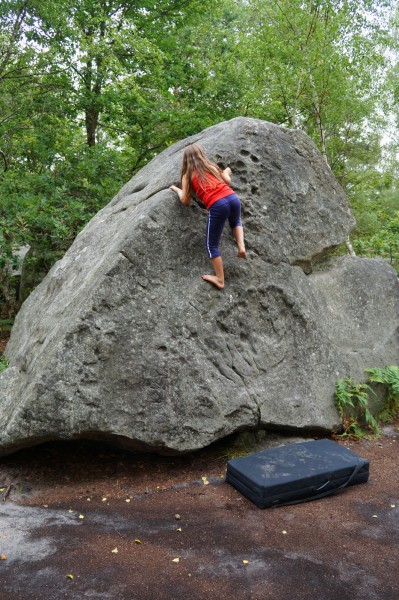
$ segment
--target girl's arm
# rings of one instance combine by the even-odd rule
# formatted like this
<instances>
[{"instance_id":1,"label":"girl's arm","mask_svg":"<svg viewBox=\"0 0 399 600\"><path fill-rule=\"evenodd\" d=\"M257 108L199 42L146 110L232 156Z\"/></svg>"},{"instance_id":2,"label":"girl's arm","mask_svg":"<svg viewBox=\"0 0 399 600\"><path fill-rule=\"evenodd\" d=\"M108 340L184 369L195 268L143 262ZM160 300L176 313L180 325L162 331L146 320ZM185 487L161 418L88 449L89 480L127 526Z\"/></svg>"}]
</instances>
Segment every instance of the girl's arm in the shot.
<instances>
[{"instance_id":1,"label":"girl's arm","mask_svg":"<svg viewBox=\"0 0 399 600\"><path fill-rule=\"evenodd\" d=\"M230 184L231 182L231 174L232 172L230 167L228 167L221 172L221 176L225 183Z\"/></svg>"},{"instance_id":2,"label":"girl's arm","mask_svg":"<svg viewBox=\"0 0 399 600\"><path fill-rule=\"evenodd\" d=\"M170 189L174 191L178 194L180 200L184 205L189 206L190 204L191 199L190 195L189 190L188 180L186 175L184 175L182 179L182 189L181 189L174 185L170 186Z\"/></svg>"}]
</instances>

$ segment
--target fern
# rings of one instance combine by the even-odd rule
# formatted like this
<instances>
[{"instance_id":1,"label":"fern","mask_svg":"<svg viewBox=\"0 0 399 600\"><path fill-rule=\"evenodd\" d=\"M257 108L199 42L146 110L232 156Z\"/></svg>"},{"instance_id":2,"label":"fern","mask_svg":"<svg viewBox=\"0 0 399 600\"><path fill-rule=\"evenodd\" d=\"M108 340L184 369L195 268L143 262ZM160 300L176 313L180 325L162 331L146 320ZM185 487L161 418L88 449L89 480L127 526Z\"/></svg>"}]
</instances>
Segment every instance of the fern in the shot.
<instances>
[{"instance_id":1,"label":"fern","mask_svg":"<svg viewBox=\"0 0 399 600\"><path fill-rule=\"evenodd\" d=\"M352 379L341 379L336 382L335 396L336 406L341 420L343 419L345 411L349 408L355 408L352 399L349 389L352 384Z\"/></svg>"},{"instance_id":2,"label":"fern","mask_svg":"<svg viewBox=\"0 0 399 600\"><path fill-rule=\"evenodd\" d=\"M370 374L369 376L369 380L375 382L381 383L386 385L391 396L399 398L399 366L387 366L382 368L366 369L366 372Z\"/></svg>"},{"instance_id":3,"label":"fern","mask_svg":"<svg viewBox=\"0 0 399 600\"><path fill-rule=\"evenodd\" d=\"M378 383L385 385L387 389L387 398L385 404L380 413L380 419L385 422L393 420L399 413L399 366L386 366L382 368L365 369L368 374L369 372L369 380Z\"/></svg>"},{"instance_id":4,"label":"fern","mask_svg":"<svg viewBox=\"0 0 399 600\"><path fill-rule=\"evenodd\" d=\"M399 366L387 366L382 368L371 368L365 370L369 375L368 382L382 384L386 387L387 395L384 405L378 415L373 415L369 408L369 399L371 394L376 395L373 389L366 383L357 384L350 378L337 380L335 392L335 403L343 426L343 435L352 435L356 437L365 436L365 429L371 430L376 435L380 435L380 422L392 421L399 415Z\"/></svg>"},{"instance_id":5,"label":"fern","mask_svg":"<svg viewBox=\"0 0 399 600\"><path fill-rule=\"evenodd\" d=\"M343 435L352 435L356 437L360 437L365 435L364 427L370 430L376 435L379 435L380 429L377 421L368 408L369 394L374 393L368 384L364 383L357 384L350 378L337 380L335 394L335 403L342 422L343 430Z\"/></svg>"}]
</instances>

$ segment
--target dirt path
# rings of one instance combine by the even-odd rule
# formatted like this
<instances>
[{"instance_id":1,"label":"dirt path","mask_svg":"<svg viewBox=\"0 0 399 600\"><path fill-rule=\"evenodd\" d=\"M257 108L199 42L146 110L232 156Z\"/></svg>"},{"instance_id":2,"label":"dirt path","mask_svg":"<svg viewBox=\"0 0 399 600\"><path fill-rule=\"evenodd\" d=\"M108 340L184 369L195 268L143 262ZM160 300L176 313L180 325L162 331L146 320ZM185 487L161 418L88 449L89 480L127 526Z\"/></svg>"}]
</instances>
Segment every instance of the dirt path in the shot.
<instances>
[{"instance_id":1,"label":"dirt path","mask_svg":"<svg viewBox=\"0 0 399 600\"><path fill-rule=\"evenodd\" d=\"M0 460L0 482L5 491L13 483L8 499L0 504L0 552L7 557L0 562L0 600L57 600L61 599L166 600L399 600L399 472L398 463L399 431L396 425L387 428L380 441L348 444L354 451L370 460L370 478L368 483L351 487L336 496L293 506L260 510L224 481L227 445L221 444L187 457L167 458L133 455L86 443L47 444Z\"/></svg>"},{"instance_id":2,"label":"dirt path","mask_svg":"<svg viewBox=\"0 0 399 600\"><path fill-rule=\"evenodd\" d=\"M4 352L6 345L8 341L8 338L2 337L0 337L0 358Z\"/></svg>"}]
</instances>

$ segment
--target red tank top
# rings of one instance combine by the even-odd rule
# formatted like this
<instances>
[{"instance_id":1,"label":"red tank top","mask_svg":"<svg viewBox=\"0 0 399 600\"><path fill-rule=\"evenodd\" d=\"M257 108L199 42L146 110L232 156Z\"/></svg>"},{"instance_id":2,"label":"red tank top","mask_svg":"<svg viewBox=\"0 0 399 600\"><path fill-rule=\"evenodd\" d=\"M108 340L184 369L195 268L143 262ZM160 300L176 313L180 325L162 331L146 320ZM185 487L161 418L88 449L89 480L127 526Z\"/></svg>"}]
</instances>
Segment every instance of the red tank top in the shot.
<instances>
[{"instance_id":1,"label":"red tank top","mask_svg":"<svg viewBox=\"0 0 399 600\"><path fill-rule=\"evenodd\" d=\"M219 181L212 173L207 173L207 182L201 187L195 174L192 176L192 185L195 192L198 197L205 206L207 210L218 200L235 193L226 183Z\"/></svg>"}]
</instances>

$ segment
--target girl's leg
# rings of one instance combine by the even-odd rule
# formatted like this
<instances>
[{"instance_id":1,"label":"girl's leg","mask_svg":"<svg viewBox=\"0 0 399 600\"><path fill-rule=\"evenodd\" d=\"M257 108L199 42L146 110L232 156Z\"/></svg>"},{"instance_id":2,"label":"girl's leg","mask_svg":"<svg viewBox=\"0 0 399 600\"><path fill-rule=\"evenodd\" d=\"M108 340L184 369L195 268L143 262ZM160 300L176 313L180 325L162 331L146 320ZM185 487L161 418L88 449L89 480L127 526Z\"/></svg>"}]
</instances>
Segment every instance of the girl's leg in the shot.
<instances>
[{"instance_id":1,"label":"girl's leg","mask_svg":"<svg viewBox=\"0 0 399 600\"><path fill-rule=\"evenodd\" d=\"M222 259L220 255L219 246L220 239L222 234L225 222L229 215L230 211L228 204L223 199L218 201L209 209L208 214L205 245L206 244L208 255L211 260L215 275L203 275L202 279L211 283L220 289L224 289L224 271Z\"/></svg>"},{"instance_id":2,"label":"girl's leg","mask_svg":"<svg viewBox=\"0 0 399 600\"><path fill-rule=\"evenodd\" d=\"M244 242L244 238L243 227L241 226L236 226L233 230L233 234L237 244L238 248L238 252L237 256L241 258L246 258L246 251Z\"/></svg>"},{"instance_id":3,"label":"girl's leg","mask_svg":"<svg viewBox=\"0 0 399 600\"><path fill-rule=\"evenodd\" d=\"M244 241L244 236L243 229L241 221L241 204L238 196L235 194L228 197L229 204L231 211L229 218L229 223L231 228L238 247L238 257L242 258L246 258L246 251Z\"/></svg>"},{"instance_id":4,"label":"girl's leg","mask_svg":"<svg viewBox=\"0 0 399 600\"><path fill-rule=\"evenodd\" d=\"M223 262L221 256L216 257L211 259L211 261L216 275L202 275L202 279L211 283L220 289L224 289L224 273Z\"/></svg>"}]
</instances>

